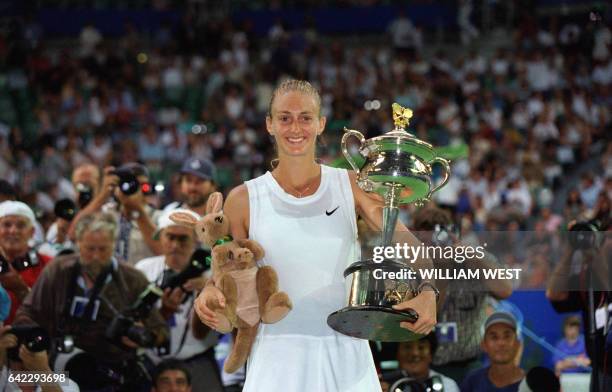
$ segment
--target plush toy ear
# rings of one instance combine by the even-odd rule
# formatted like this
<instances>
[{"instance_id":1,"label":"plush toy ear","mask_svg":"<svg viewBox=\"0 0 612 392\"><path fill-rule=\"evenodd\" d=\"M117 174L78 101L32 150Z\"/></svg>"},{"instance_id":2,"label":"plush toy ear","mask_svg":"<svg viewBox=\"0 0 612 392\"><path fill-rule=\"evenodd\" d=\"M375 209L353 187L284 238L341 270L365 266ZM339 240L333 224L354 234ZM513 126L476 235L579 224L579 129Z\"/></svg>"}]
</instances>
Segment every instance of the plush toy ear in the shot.
<instances>
[{"instance_id":1,"label":"plush toy ear","mask_svg":"<svg viewBox=\"0 0 612 392\"><path fill-rule=\"evenodd\" d=\"M175 212L171 214L170 214L169 218L175 223L189 227L194 227L198 220L194 214L192 214L185 212Z\"/></svg>"},{"instance_id":2,"label":"plush toy ear","mask_svg":"<svg viewBox=\"0 0 612 392\"><path fill-rule=\"evenodd\" d=\"M259 260L263 258L265 254L265 252L262 246L257 242L253 240L247 239L241 239L234 241L241 247L243 247L248 249L253 253L254 259L255 261Z\"/></svg>"},{"instance_id":3,"label":"plush toy ear","mask_svg":"<svg viewBox=\"0 0 612 392\"><path fill-rule=\"evenodd\" d=\"M206 213L209 214L221 211L222 209L223 201L223 197L221 193L219 192L213 192L215 193L210 194L206 205Z\"/></svg>"}]
</instances>

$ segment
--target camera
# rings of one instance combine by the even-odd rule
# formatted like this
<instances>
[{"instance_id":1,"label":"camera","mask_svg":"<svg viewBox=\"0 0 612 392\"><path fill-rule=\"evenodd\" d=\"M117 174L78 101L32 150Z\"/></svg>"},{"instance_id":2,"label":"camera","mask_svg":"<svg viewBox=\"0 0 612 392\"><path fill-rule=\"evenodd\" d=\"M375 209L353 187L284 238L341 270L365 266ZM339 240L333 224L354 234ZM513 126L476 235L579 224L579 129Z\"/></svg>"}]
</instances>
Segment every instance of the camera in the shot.
<instances>
[{"instance_id":1,"label":"camera","mask_svg":"<svg viewBox=\"0 0 612 392\"><path fill-rule=\"evenodd\" d=\"M119 188L122 193L126 195L131 195L135 194L139 190L145 195L150 195L155 193L155 189L151 185L150 183L146 182L141 183L131 169L121 169L121 168L111 172L111 174L117 175L119 178Z\"/></svg>"},{"instance_id":2,"label":"camera","mask_svg":"<svg viewBox=\"0 0 612 392\"><path fill-rule=\"evenodd\" d=\"M18 325L12 326L10 330L6 332L15 335L17 338L17 345L7 350L8 357L12 360L19 361L19 346L24 345L29 351L38 352L48 350L50 346L50 339L46 330L36 325Z\"/></svg>"},{"instance_id":3,"label":"camera","mask_svg":"<svg viewBox=\"0 0 612 392\"><path fill-rule=\"evenodd\" d=\"M585 221L575 223L569 228L568 239L572 248L584 250L589 249L597 248L601 245L603 238L600 232L599 222L595 220Z\"/></svg>"},{"instance_id":4,"label":"camera","mask_svg":"<svg viewBox=\"0 0 612 392\"><path fill-rule=\"evenodd\" d=\"M167 288L173 289L181 286L191 279L200 276L205 271L207 264L207 259L211 256L210 252L203 249L196 249L190 258L189 264L180 272L174 275L168 275L161 284L160 287L163 291Z\"/></svg>"},{"instance_id":5,"label":"camera","mask_svg":"<svg viewBox=\"0 0 612 392\"><path fill-rule=\"evenodd\" d=\"M432 243L437 246L448 246L453 245L454 239L459 237L459 230L457 226L453 224L442 225L440 224L436 224L432 233Z\"/></svg>"},{"instance_id":6,"label":"camera","mask_svg":"<svg viewBox=\"0 0 612 392\"><path fill-rule=\"evenodd\" d=\"M389 392L443 392L444 388L442 380L439 376L432 376L432 377L422 382L420 382L412 378L408 377L401 378L394 382L389 389Z\"/></svg>"},{"instance_id":7,"label":"camera","mask_svg":"<svg viewBox=\"0 0 612 392\"><path fill-rule=\"evenodd\" d=\"M87 206L89 202L93 199L93 190L91 186L85 183L77 183L75 187L78 194L77 201L78 204L81 209Z\"/></svg>"},{"instance_id":8,"label":"camera","mask_svg":"<svg viewBox=\"0 0 612 392\"><path fill-rule=\"evenodd\" d=\"M13 259L11 264L16 271L22 271L39 263L38 257L34 251L31 251L23 256ZM10 271L9 261L5 259L1 254L0 257L0 274L6 273Z\"/></svg>"},{"instance_id":9,"label":"camera","mask_svg":"<svg viewBox=\"0 0 612 392\"><path fill-rule=\"evenodd\" d=\"M105 331L105 337L114 342L119 342L121 337L125 336L142 347L152 347L155 341L153 334L142 327L135 325L135 319L118 313L113 319Z\"/></svg>"},{"instance_id":10,"label":"camera","mask_svg":"<svg viewBox=\"0 0 612 392\"><path fill-rule=\"evenodd\" d=\"M190 258L189 264L179 273L172 275L167 275L160 285L151 284L141 293L129 312L140 318L146 317L150 311L166 289L173 289L177 287L182 287L188 280L199 276L205 271L207 263L207 258L210 257L210 252L203 249L196 249Z\"/></svg>"},{"instance_id":11,"label":"camera","mask_svg":"<svg viewBox=\"0 0 612 392\"><path fill-rule=\"evenodd\" d=\"M56 217L63 219L67 221L72 221L76 214L77 210L77 206L72 200L68 199L62 199L57 201L54 207L54 213Z\"/></svg>"},{"instance_id":12,"label":"camera","mask_svg":"<svg viewBox=\"0 0 612 392\"><path fill-rule=\"evenodd\" d=\"M131 170L122 169L118 169L111 172L111 174L115 175L119 177L119 187L120 191L126 195L131 195L137 192L139 188L140 184L136 176L132 172Z\"/></svg>"},{"instance_id":13,"label":"camera","mask_svg":"<svg viewBox=\"0 0 612 392\"><path fill-rule=\"evenodd\" d=\"M202 249L198 249L191 255L189 264L182 271L177 274L172 276L160 285L150 284L139 296L132 306L123 314L117 314L113 319L105 332L105 337L114 342L118 342L122 336L125 336L143 347L151 347L154 342L154 338L152 334L142 327L136 326L134 321L146 318L155 304L162 296L165 289L172 289L180 287L190 279L200 276L206 268L207 259L211 253Z\"/></svg>"}]
</instances>

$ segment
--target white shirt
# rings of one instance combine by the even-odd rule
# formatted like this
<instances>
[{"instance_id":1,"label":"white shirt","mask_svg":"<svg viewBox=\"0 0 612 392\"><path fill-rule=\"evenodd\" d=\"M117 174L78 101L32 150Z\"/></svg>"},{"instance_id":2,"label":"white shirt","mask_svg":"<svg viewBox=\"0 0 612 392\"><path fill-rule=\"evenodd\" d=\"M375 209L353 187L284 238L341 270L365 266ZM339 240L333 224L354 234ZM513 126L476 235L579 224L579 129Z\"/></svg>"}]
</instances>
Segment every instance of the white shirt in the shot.
<instances>
[{"instance_id":1,"label":"white shirt","mask_svg":"<svg viewBox=\"0 0 612 392\"><path fill-rule=\"evenodd\" d=\"M193 335L191 328L191 317L193 313L193 305L194 297L193 295L186 301L180 305L178 312L174 314L169 322L169 326L171 338L169 355L165 355L160 357L155 349L149 349L148 352L153 360L157 362L167 357L179 359L187 359L204 352L215 345L217 341L217 335L212 332L207 334L206 338L202 340L196 339ZM163 277L163 273L166 268L165 256L161 255L144 259L135 264L135 268L143 272L149 281L153 283L160 284ZM184 345L180 345L184 335ZM159 307L162 301L158 301Z\"/></svg>"},{"instance_id":2,"label":"white shirt","mask_svg":"<svg viewBox=\"0 0 612 392\"><path fill-rule=\"evenodd\" d=\"M429 377L438 376L442 379L443 387L443 391L446 392L460 392L459 386L457 384L454 380L442 374L430 369L429 373Z\"/></svg>"},{"instance_id":3,"label":"white shirt","mask_svg":"<svg viewBox=\"0 0 612 392\"><path fill-rule=\"evenodd\" d=\"M343 271L352 263L359 259L354 199L347 171L321 165L321 184L313 195L301 198L292 197L284 191L269 172L246 183L249 195L249 238L259 242L266 252L261 264L271 266L277 271L280 290L285 291L293 303L293 308L285 318L274 324L261 324L249 358L244 392L312 392L373 392L381 390L368 342L343 335L330 328L326 322L328 315L346 306L347 291Z\"/></svg>"}]
</instances>

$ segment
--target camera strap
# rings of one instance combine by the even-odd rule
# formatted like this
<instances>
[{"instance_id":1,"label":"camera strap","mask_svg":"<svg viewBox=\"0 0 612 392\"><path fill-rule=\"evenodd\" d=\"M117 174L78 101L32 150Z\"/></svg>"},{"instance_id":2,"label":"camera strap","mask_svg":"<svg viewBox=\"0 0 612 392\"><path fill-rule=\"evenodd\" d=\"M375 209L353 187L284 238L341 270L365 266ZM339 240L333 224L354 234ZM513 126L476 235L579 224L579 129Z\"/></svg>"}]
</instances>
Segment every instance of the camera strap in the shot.
<instances>
[{"instance_id":1,"label":"camera strap","mask_svg":"<svg viewBox=\"0 0 612 392\"><path fill-rule=\"evenodd\" d=\"M88 298L88 302L86 306L82 317L86 320L91 320L92 318L95 304L101 291L105 285L107 277L112 273L113 267L112 261L108 266L103 269L97 277Z\"/></svg>"},{"instance_id":2,"label":"camera strap","mask_svg":"<svg viewBox=\"0 0 612 392\"><path fill-rule=\"evenodd\" d=\"M186 322L182 332L181 337L178 348L174 351L174 355L177 355L182 349L185 343L187 335L190 329L190 319L194 303L195 297L192 293L187 293L183 302L180 306L185 306L186 301L190 301L189 307L186 313ZM166 269L158 276L155 283L159 286L165 281L166 275L166 271L170 271ZM162 355L158 350L158 356L169 355L170 351ZM173 325L169 325L169 328L174 328L175 323L174 321ZM174 313L171 317L175 317Z\"/></svg>"},{"instance_id":3,"label":"camera strap","mask_svg":"<svg viewBox=\"0 0 612 392\"><path fill-rule=\"evenodd\" d=\"M24 255L16 258L9 261L0 253L0 264L8 263L18 272L37 266L40 262L39 258L36 252L32 249ZM5 272L4 270L0 272Z\"/></svg>"}]
</instances>

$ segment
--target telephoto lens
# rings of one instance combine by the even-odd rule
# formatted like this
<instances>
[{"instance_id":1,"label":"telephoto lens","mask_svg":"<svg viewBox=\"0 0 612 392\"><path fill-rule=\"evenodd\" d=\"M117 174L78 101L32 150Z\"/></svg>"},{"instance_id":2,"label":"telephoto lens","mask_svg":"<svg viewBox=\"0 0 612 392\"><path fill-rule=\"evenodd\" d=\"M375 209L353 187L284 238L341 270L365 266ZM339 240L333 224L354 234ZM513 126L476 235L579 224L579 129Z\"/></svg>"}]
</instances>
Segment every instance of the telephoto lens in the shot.
<instances>
[{"instance_id":1,"label":"telephoto lens","mask_svg":"<svg viewBox=\"0 0 612 392\"><path fill-rule=\"evenodd\" d=\"M77 210L77 206L72 200L68 199L62 199L57 201L54 207L54 213L56 217L61 218L68 221L72 221L72 220L76 214Z\"/></svg>"},{"instance_id":2,"label":"telephoto lens","mask_svg":"<svg viewBox=\"0 0 612 392\"><path fill-rule=\"evenodd\" d=\"M77 191L78 195L77 202L81 209L87 206L93 198L93 190L91 186L87 184L83 183L77 183L75 187Z\"/></svg>"},{"instance_id":3,"label":"telephoto lens","mask_svg":"<svg viewBox=\"0 0 612 392\"><path fill-rule=\"evenodd\" d=\"M140 186L140 184L137 178L131 171L127 170L118 169L110 173L119 176L119 188L122 193L126 195L131 195L137 192Z\"/></svg>"},{"instance_id":4,"label":"telephoto lens","mask_svg":"<svg viewBox=\"0 0 612 392\"><path fill-rule=\"evenodd\" d=\"M582 250L598 248L600 244L602 237L599 231L598 222L592 221L588 221L584 222L577 222L569 228L568 237L571 246L575 249L580 249Z\"/></svg>"}]
</instances>

